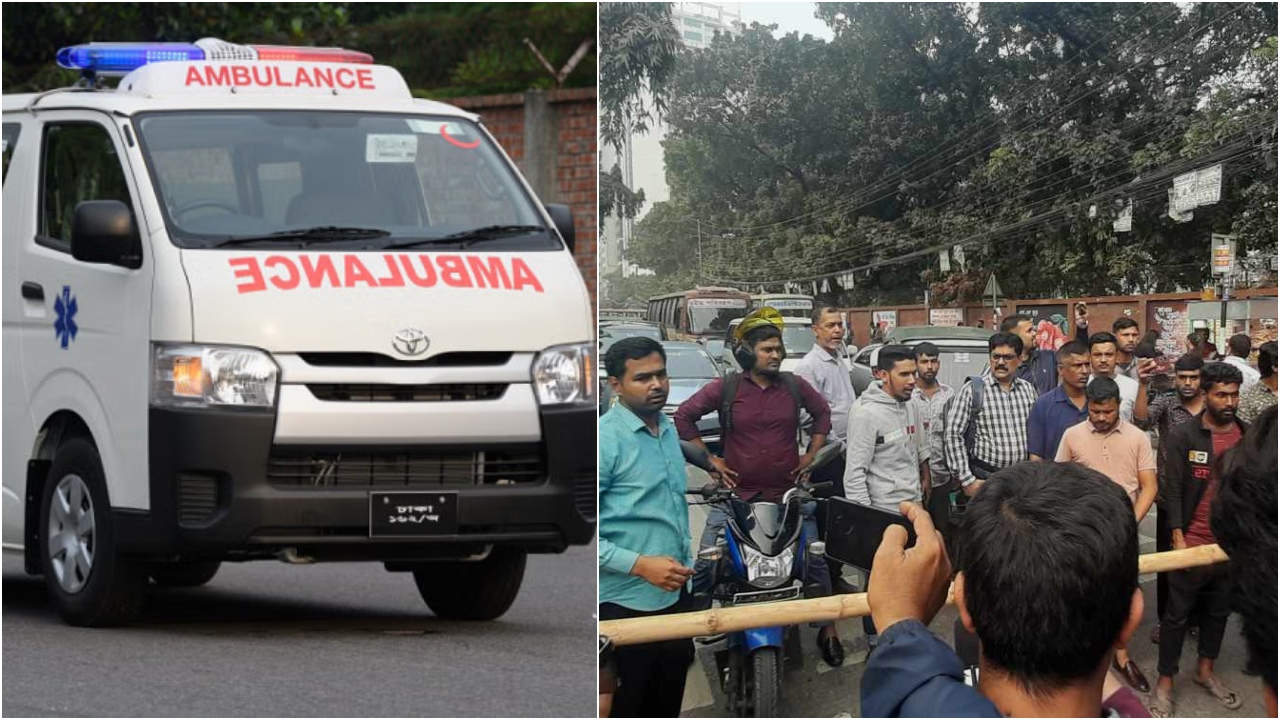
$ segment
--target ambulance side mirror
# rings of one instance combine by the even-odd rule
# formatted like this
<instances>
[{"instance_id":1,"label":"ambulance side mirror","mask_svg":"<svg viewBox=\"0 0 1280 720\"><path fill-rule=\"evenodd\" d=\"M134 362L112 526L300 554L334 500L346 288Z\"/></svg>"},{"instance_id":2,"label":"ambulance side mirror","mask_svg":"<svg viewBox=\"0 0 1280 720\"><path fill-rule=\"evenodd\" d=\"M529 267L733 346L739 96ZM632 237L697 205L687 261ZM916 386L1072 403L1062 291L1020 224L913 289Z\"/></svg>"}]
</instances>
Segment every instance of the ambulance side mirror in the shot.
<instances>
[{"instance_id":1,"label":"ambulance side mirror","mask_svg":"<svg viewBox=\"0 0 1280 720\"><path fill-rule=\"evenodd\" d=\"M575 228L571 210L567 205L557 204L547 204L545 207L553 222L571 252L575 250Z\"/></svg>"},{"instance_id":2,"label":"ambulance side mirror","mask_svg":"<svg viewBox=\"0 0 1280 720\"><path fill-rule=\"evenodd\" d=\"M114 200L83 201L75 207L71 225L71 251L74 258L82 262L114 265L134 269L142 266L141 242L130 210L124 203Z\"/></svg>"}]
</instances>

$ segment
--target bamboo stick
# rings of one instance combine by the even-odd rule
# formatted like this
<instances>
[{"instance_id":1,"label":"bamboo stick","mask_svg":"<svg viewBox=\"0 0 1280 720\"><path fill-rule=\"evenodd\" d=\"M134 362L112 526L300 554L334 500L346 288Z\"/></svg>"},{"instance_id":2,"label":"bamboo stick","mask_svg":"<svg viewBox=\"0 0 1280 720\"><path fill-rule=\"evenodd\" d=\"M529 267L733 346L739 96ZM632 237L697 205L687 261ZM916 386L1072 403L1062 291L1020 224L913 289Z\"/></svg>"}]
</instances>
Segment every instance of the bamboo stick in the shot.
<instances>
[{"instance_id":1,"label":"bamboo stick","mask_svg":"<svg viewBox=\"0 0 1280 720\"><path fill-rule=\"evenodd\" d=\"M650 617L599 622L599 633L609 637L619 646L718 634L762 627L781 626L865 616L871 613L865 592L819 598L733 607ZM1139 573L1144 574L1186 569L1223 562L1229 559L1217 544L1159 553L1144 554L1139 557ZM954 603L949 590L947 604Z\"/></svg>"}]
</instances>

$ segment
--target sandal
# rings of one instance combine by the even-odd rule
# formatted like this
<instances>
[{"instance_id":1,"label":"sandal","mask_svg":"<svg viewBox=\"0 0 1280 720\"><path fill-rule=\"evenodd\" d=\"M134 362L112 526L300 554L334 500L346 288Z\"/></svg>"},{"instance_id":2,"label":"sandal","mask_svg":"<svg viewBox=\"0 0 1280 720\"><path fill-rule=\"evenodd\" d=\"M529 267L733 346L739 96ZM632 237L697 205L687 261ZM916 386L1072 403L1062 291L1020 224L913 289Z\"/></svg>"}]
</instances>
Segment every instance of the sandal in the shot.
<instances>
[{"instance_id":1,"label":"sandal","mask_svg":"<svg viewBox=\"0 0 1280 720\"><path fill-rule=\"evenodd\" d=\"M1242 702L1235 693L1227 688L1218 680L1216 676L1212 676L1207 682L1198 677L1193 680L1209 694L1230 710L1237 710L1242 706Z\"/></svg>"},{"instance_id":2,"label":"sandal","mask_svg":"<svg viewBox=\"0 0 1280 720\"><path fill-rule=\"evenodd\" d=\"M1168 718L1173 717L1174 707L1171 694L1166 696L1157 690L1152 694L1150 703L1147 708L1153 718Z\"/></svg>"}]
</instances>

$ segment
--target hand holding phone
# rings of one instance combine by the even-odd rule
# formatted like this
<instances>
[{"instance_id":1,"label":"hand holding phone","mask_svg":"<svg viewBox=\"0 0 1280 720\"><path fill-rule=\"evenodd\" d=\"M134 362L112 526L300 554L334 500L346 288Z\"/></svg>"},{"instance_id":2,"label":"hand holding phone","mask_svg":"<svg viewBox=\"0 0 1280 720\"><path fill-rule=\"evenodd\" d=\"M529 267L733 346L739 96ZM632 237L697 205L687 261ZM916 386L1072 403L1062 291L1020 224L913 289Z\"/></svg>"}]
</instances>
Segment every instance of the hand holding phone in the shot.
<instances>
[{"instance_id":1,"label":"hand holding phone","mask_svg":"<svg viewBox=\"0 0 1280 720\"><path fill-rule=\"evenodd\" d=\"M868 571L872 569L877 550L887 529L892 526L899 527L907 536L906 547L913 547L916 541L915 530L910 521L902 515L865 505L844 498L834 497L828 500L826 554L828 558Z\"/></svg>"},{"instance_id":2,"label":"hand holding phone","mask_svg":"<svg viewBox=\"0 0 1280 720\"><path fill-rule=\"evenodd\" d=\"M919 505L903 502L900 507L915 530L916 539L913 547L906 546L910 536L897 524L887 528L876 554L876 567L871 572L868 584L868 599L876 629L882 631L903 620L914 619L928 625L945 603L951 575L951 567L941 534L935 529L928 513Z\"/></svg>"}]
</instances>

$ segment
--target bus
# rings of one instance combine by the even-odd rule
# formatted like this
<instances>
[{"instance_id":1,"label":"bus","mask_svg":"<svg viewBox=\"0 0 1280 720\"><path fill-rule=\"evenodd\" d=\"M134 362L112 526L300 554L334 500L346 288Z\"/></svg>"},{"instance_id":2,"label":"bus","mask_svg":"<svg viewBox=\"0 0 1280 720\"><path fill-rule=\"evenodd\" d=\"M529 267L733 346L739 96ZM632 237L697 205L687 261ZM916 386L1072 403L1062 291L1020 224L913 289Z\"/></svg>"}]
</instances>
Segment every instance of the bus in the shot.
<instances>
[{"instance_id":1,"label":"bus","mask_svg":"<svg viewBox=\"0 0 1280 720\"><path fill-rule=\"evenodd\" d=\"M792 294L758 294L751 297L751 310L753 311L766 306L777 309L783 317L796 317L810 320L814 305L814 298L808 295Z\"/></svg>"},{"instance_id":2,"label":"bus","mask_svg":"<svg viewBox=\"0 0 1280 720\"><path fill-rule=\"evenodd\" d=\"M699 287L693 289L650 298L648 302L648 321L659 323L667 328L669 337L674 340L696 340L701 337L722 337L732 319L746 317L749 311L750 294L736 289L724 287Z\"/></svg>"}]
</instances>

